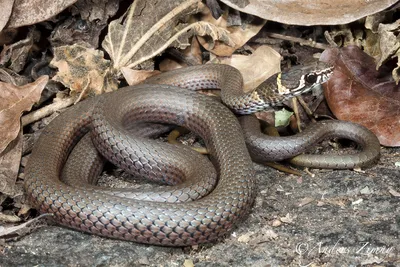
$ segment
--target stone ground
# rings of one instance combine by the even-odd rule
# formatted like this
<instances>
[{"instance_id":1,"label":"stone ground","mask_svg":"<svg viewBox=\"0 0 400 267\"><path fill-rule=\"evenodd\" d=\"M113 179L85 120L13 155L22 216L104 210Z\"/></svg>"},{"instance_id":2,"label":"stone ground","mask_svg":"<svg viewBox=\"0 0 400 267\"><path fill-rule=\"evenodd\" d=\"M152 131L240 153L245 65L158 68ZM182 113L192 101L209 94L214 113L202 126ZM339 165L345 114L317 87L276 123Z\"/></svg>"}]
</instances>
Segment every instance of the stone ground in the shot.
<instances>
[{"instance_id":1,"label":"stone ground","mask_svg":"<svg viewBox=\"0 0 400 267\"><path fill-rule=\"evenodd\" d=\"M150 246L102 238L52 225L42 227L19 239L7 241L0 256L0 266L194 266L255 266L400 266L400 244L399 240L400 226L400 178L400 167L396 167L395 162L400 162L400 149L383 148L380 163L364 172L348 171L312 170L316 177L305 174L301 177L282 173L267 167L256 165L258 185L258 194L253 208L247 218L239 224L231 234L215 243L186 248L173 248Z\"/></svg>"}]
</instances>

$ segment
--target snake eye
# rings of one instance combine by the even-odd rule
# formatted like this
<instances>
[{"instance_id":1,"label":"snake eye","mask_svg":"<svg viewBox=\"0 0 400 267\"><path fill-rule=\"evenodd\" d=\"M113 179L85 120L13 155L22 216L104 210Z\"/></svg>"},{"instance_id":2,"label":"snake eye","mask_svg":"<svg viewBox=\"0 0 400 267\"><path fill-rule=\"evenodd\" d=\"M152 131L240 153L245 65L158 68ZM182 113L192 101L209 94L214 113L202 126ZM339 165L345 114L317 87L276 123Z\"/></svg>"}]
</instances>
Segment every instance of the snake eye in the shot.
<instances>
[{"instance_id":1,"label":"snake eye","mask_svg":"<svg viewBox=\"0 0 400 267\"><path fill-rule=\"evenodd\" d=\"M306 82L307 82L311 84L317 82L317 75L313 73L309 74L308 73L305 77Z\"/></svg>"}]
</instances>

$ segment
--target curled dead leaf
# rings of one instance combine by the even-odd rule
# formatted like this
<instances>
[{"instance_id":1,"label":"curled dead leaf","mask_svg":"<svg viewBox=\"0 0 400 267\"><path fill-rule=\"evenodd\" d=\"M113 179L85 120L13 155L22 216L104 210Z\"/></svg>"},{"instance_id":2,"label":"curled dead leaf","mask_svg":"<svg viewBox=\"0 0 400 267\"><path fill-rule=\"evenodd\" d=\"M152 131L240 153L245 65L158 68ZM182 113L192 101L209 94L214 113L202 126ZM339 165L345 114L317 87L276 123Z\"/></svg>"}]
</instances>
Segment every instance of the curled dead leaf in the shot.
<instances>
[{"instance_id":1,"label":"curled dead leaf","mask_svg":"<svg viewBox=\"0 0 400 267\"><path fill-rule=\"evenodd\" d=\"M398 0L384 0L362 1L358 1L338 0L336 1L328 0L249 0L245 1L231 0L220 0L229 6L242 12L258 16L262 18L287 24L300 25L324 25L345 24L378 12L393 5Z\"/></svg>"},{"instance_id":2,"label":"curled dead leaf","mask_svg":"<svg viewBox=\"0 0 400 267\"><path fill-rule=\"evenodd\" d=\"M52 1L40 0L32 0L28 1L22 0L15 0L13 9L12 14L7 25L7 28L15 28L23 26L30 25L46 20L58 14L65 9L76 2L78 0L56 0Z\"/></svg>"},{"instance_id":3,"label":"curled dead leaf","mask_svg":"<svg viewBox=\"0 0 400 267\"><path fill-rule=\"evenodd\" d=\"M376 134L382 145L389 146L400 146L400 90L398 85L392 80L389 72L377 71L374 59L355 46L351 46L340 49L336 48L324 51L320 58L323 61L334 63L335 70L331 78L325 85L325 96L329 106L336 117L341 120L350 121L363 125Z\"/></svg>"},{"instance_id":4,"label":"curled dead leaf","mask_svg":"<svg viewBox=\"0 0 400 267\"><path fill-rule=\"evenodd\" d=\"M231 40L230 43L226 42L209 42L206 38L198 37L200 44L207 50L218 56L231 56L235 50L241 47L250 39L258 33L265 24L267 20L263 20L253 16L252 21L244 22L239 26L228 26L228 13L226 12L217 20L213 17L209 9L205 9L202 13L201 19L203 22L207 22L214 25L220 29L224 29L227 36L224 38L228 38ZM214 40L220 40L222 39L214 38Z\"/></svg>"},{"instance_id":5,"label":"curled dead leaf","mask_svg":"<svg viewBox=\"0 0 400 267\"><path fill-rule=\"evenodd\" d=\"M380 23L378 27L378 37L379 41L378 44L380 53L377 57L378 60L377 65L377 69L386 61L393 57L397 57L397 68L393 69L392 75L398 85L400 78L399 74L400 66L400 42L398 38L398 33L400 29L400 19L391 24L384 24Z\"/></svg>"},{"instance_id":6,"label":"curled dead leaf","mask_svg":"<svg viewBox=\"0 0 400 267\"><path fill-rule=\"evenodd\" d=\"M70 45L57 47L54 48L54 58L49 64L58 68L58 73L52 79L63 83L66 87L70 88L72 94L85 96L92 94L99 94L116 90L118 85L110 68L110 61L105 59L102 51L91 48L79 44Z\"/></svg>"}]
</instances>

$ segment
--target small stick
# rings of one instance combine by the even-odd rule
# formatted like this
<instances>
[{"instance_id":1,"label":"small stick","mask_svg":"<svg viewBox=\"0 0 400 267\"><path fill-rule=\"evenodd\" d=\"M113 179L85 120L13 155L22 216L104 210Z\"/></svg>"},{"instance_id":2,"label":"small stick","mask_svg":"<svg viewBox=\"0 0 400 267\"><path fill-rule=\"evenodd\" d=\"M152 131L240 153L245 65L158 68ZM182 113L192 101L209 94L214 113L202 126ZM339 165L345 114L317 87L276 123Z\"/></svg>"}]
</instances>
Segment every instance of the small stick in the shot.
<instances>
[{"instance_id":1,"label":"small stick","mask_svg":"<svg viewBox=\"0 0 400 267\"><path fill-rule=\"evenodd\" d=\"M299 112L299 108L297 103L298 103L296 96L295 98L292 98L292 100L293 110L295 115L298 128L299 132L302 132L301 126L302 124Z\"/></svg>"},{"instance_id":2,"label":"small stick","mask_svg":"<svg viewBox=\"0 0 400 267\"><path fill-rule=\"evenodd\" d=\"M309 170L307 167L303 170L312 177L314 178L315 176L315 174L309 171Z\"/></svg>"},{"instance_id":3,"label":"small stick","mask_svg":"<svg viewBox=\"0 0 400 267\"><path fill-rule=\"evenodd\" d=\"M55 112L72 105L76 101L76 97L69 97L53 103L42 108L29 113L26 115L22 116L21 120L22 126L23 127L29 124L39 120L50 115Z\"/></svg>"},{"instance_id":4,"label":"small stick","mask_svg":"<svg viewBox=\"0 0 400 267\"><path fill-rule=\"evenodd\" d=\"M273 38L278 39L285 40L298 43L301 45L304 45L312 47L323 50L324 50L331 47L330 46L326 44L320 43L314 42L316 41L308 40L291 36L284 35L276 33L268 33L267 36ZM264 43L266 42L265 38L258 38L253 41L260 43Z\"/></svg>"}]
</instances>

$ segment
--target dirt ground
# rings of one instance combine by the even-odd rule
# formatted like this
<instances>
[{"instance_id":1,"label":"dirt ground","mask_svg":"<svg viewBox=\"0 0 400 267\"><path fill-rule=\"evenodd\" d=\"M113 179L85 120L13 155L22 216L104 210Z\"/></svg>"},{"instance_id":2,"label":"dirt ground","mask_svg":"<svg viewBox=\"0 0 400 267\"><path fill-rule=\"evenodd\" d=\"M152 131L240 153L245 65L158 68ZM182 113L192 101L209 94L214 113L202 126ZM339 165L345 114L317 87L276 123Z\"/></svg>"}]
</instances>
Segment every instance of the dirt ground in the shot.
<instances>
[{"instance_id":1,"label":"dirt ground","mask_svg":"<svg viewBox=\"0 0 400 267\"><path fill-rule=\"evenodd\" d=\"M231 234L215 243L185 248L174 248L151 246L103 238L60 227L50 223L19 239L6 241L0 260L0 266L194 266L400 266L400 208L399 201L400 183L399 178L400 168L394 164L400 160L400 149L383 148L380 163L362 172L350 171L312 170L316 177L305 174L301 177L287 174L256 164L258 187L258 193L253 207L247 218L238 225Z\"/></svg>"}]
</instances>

